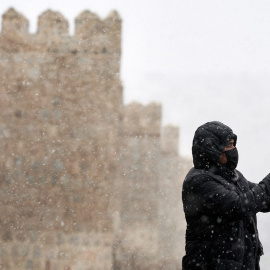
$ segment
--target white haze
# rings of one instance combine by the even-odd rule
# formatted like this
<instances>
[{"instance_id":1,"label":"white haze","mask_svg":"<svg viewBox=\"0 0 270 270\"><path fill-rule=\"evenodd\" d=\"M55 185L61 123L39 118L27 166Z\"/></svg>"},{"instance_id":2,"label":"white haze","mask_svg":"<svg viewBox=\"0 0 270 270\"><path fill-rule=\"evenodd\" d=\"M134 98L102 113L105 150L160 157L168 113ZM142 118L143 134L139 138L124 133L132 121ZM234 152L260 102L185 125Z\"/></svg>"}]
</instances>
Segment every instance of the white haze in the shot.
<instances>
[{"instance_id":1,"label":"white haze","mask_svg":"<svg viewBox=\"0 0 270 270\"><path fill-rule=\"evenodd\" d=\"M159 0L117 0L113 1L105 0L86 1L82 0L35 1L23 0L2 1L0 11L2 15L8 8L13 7L30 20L30 31L35 33L37 26L37 17L48 8L61 12L69 21L71 35L74 30L74 20L77 15L86 9L96 13L102 18L106 17L112 9L117 9L123 19L121 75L124 87L124 102L138 101L145 104L152 101L161 102L163 106L163 124L173 124L181 127L181 134L180 153L187 156L191 155L191 144L193 135L196 128L207 121L218 120L230 126L238 136L238 148L240 155L239 169L251 181L258 182L269 172L270 154L270 142L269 138L270 128L270 71L269 67L270 59L270 0L255 1L247 0L169 0L165 1ZM267 260L270 264L270 248L267 244L269 236L268 230L264 229L270 227L270 214L259 214L259 225L265 250L262 263L262 270L267 268Z\"/></svg>"}]
</instances>

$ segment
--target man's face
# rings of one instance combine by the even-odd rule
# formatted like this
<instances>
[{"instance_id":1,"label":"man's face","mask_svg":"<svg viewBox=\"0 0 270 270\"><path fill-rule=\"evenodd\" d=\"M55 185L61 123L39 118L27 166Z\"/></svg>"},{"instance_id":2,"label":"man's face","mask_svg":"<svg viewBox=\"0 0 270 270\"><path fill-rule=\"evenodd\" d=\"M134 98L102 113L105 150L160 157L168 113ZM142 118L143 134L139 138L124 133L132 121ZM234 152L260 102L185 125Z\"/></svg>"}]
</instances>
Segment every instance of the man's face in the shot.
<instances>
[{"instance_id":1,"label":"man's face","mask_svg":"<svg viewBox=\"0 0 270 270\"><path fill-rule=\"evenodd\" d=\"M235 143L234 139L230 139L229 141L223 150L223 151L220 157L220 160L219 160L222 165L227 163L227 158L225 154L225 152L234 148L235 148L234 143Z\"/></svg>"}]
</instances>

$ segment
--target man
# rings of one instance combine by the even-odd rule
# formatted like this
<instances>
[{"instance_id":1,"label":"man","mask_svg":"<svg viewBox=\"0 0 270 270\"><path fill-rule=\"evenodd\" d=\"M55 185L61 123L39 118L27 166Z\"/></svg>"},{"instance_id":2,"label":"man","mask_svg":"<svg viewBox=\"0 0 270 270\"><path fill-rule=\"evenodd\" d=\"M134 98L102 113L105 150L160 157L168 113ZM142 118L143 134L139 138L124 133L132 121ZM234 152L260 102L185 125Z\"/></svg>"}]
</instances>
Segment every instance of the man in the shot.
<instances>
[{"instance_id":1,"label":"man","mask_svg":"<svg viewBox=\"0 0 270 270\"><path fill-rule=\"evenodd\" d=\"M186 254L183 258L182 262L183 270L191 270L195 269L208 270L238 270L242 269L249 270L259 270L259 258L263 253L262 247L259 240L256 221L256 213L261 211L267 213L270 209L270 174L265 177L258 185L247 181L241 173L236 168L238 160L238 154L236 146L237 137L229 127L219 122L215 121L206 123L197 129L194 136L192 150L194 166L187 175L183 184L182 198L187 225L186 234Z\"/></svg>"}]
</instances>

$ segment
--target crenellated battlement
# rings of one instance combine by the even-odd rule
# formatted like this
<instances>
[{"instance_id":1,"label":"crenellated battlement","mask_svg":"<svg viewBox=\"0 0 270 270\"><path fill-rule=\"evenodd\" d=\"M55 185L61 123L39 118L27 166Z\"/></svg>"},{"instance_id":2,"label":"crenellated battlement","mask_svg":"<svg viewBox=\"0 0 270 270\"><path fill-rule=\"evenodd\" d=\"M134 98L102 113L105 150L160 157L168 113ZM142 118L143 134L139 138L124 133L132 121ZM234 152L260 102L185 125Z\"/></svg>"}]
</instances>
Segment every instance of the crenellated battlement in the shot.
<instances>
[{"instance_id":1,"label":"crenellated battlement","mask_svg":"<svg viewBox=\"0 0 270 270\"><path fill-rule=\"evenodd\" d=\"M120 30L121 19L117 11L113 11L103 20L99 19L101 18L94 13L93 13L87 10L77 16L75 20L75 35L79 36L83 39L85 39L89 38L89 34L93 35L98 34L114 34L110 31L119 30Z\"/></svg>"},{"instance_id":2,"label":"crenellated battlement","mask_svg":"<svg viewBox=\"0 0 270 270\"><path fill-rule=\"evenodd\" d=\"M179 133L179 128L171 125L168 125L162 128L161 137L161 148L163 153L166 154L174 155L178 155L178 151Z\"/></svg>"},{"instance_id":3,"label":"crenellated battlement","mask_svg":"<svg viewBox=\"0 0 270 270\"><path fill-rule=\"evenodd\" d=\"M10 8L2 17L2 34L5 34L11 31L14 32L26 33L28 32L29 24L28 20L21 14L16 11L12 8Z\"/></svg>"},{"instance_id":4,"label":"crenellated battlement","mask_svg":"<svg viewBox=\"0 0 270 270\"><path fill-rule=\"evenodd\" d=\"M2 25L2 31L0 35L2 46L2 48L7 48L14 47L13 51L18 51L18 47L17 44L24 44L24 46L19 46L21 51L27 50L27 51L35 49L41 50L43 48L46 52L48 49L52 52L60 52L64 53L71 52L80 52L106 55L109 54L121 54L121 19L119 15L116 11L112 11L103 21L95 14L87 10L78 15L75 20L75 34L72 36L69 35L69 27L67 19L60 13L51 10L47 10L39 16L37 34L30 34L28 29L29 27L29 22L25 17L14 9L10 8L7 12L3 14ZM9 43L7 45L3 44L4 42ZM11 42L13 46L8 46Z\"/></svg>"},{"instance_id":5,"label":"crenellated battlement","mask_svg":"<svg viewBox=\"0 0 270 270\"><path fill-rule=\"evenodd\" d=\"M128 105L124 108L123 127L124 134L132 136L145 136L143 135L151 136L155 136L160 137L161 119L161 104L155 103L151 103L146 106L144 106L141 104L135 102Z\"/></svg>"},{"instance_id":6,"label":"crenellated battlement","mask_svg":"<svg viewBox=\"0 0 270 270\"><path fill-rule=\"evenodd\" d=\"M46 35L48 38L50 35L67 36L68 36L68 21L58 12L54 12L50 10L47 10L39 16L38 25L38 29L37 33L42 35Z\"/></svg>"},{"instance_id":7,"label":"crenellated battlement","mask_svg":"<svg viewBox=\"0 0 270 270\"><path fill-rule=\"evenodd\" d=\"M103 23L100 19L96 14L89 11L84 11L76 17L75 22L75 35L79 37L84 40L88 38L89 38L90 34L91 36L96 34L99 32L103 33Z\"/></svg>"}]
</instances>

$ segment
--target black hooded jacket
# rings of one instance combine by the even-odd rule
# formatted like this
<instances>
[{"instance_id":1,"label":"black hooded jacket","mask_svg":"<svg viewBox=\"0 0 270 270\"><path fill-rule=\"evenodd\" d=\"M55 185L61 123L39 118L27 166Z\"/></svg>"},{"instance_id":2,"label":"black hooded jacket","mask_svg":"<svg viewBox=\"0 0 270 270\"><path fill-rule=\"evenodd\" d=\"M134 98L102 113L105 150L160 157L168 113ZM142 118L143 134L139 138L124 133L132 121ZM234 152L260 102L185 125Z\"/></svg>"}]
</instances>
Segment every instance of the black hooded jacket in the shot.
<instances>
[{"instance_id":1,"label":"black hooded jacket","mask_svg":"<svg viewBox=\"0 0 270 270\"><path fill-rule=\"evenodd\" d=\"M231 138L236 146L237 137L228 126L216 121L213 122L209 122L199 127L195 133L192 149L194 168L192 168L186 177L183 184L182 197L187 226L186 235L186 254L183 258L182 262L183 270L191 270L195 269L208 270L229 270L233 269L238 270L244 269L255 270L259 270L259 259L263 252L258 236L256 220L256 213L260 211L267 212L270 210L270 174L265 177L258 185L247 181L239 171L235 170L231 171L218 162L224 148Z\"/></svg>"}]
</instances>

